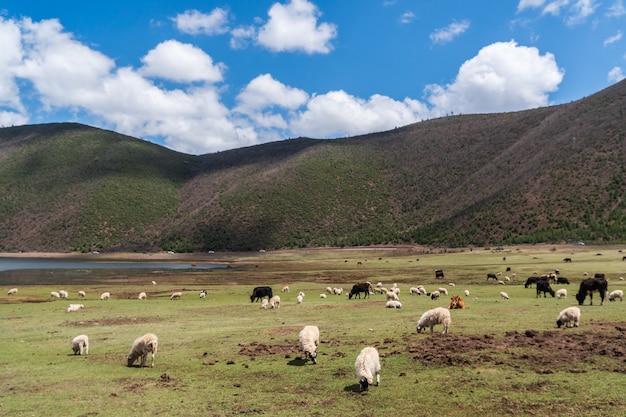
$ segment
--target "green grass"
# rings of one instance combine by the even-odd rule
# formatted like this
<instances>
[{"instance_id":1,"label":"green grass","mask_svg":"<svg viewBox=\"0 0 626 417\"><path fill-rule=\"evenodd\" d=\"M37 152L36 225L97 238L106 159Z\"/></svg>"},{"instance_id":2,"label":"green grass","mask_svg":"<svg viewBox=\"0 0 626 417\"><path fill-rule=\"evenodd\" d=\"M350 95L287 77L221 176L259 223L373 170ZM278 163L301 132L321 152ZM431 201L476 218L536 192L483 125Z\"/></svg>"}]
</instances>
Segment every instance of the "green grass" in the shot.
<instances>
[{"instance_id":1,"label":"green grass","mask_svg":"<svg viewBox=\"0 0 626 417\"><path fill-rule=\"evenodd\" d=\"M626 401L623 396L625 361L597 353L580 360L565 361L549 366L538 366L521 356L549 354L549 347L497 347L512 332L556 332L555 319L560 310L575 303L574 294L584 272L606 272L610 280L609 289L626 288L618 278L626 267L615 248L602 248L604 255L597 255L597 248L554 250L549 247L504 251L477 250L443 254L398 253L391 251L295 251L223 255L234 266L226 270L174 272L131 277L95 277L90 285L58 285L20 286L17 296L6 296L7 285L0 294L0 371L3 377L0 387L0 416L62 415L134 416L138 415L215 416L250 415L405 416L410 415L483 416L580 416L626 415ZM451 311L453 322L448 336L415 333L415 323L426 309L447 305L448 296L436 301L407 294L410 286L422 283L430 290L442 285L458 295L468 288L467 309ZM351 300L336 296L320 299L324 286L341 286L346 290L359 280L382 281L387 287L396 281L401 289L402 310L384 309L384 296L373 296L367 300ZM624 323L625 302L582 307L581 328L561 330L556 335L573 337L604 328L613 331L614 323ZM535 298L534 289L525 289L521 283L536 269L543 273L558 266L572 280L566 300ZM353 361L365 345L377 345L381 353L381 387L372 387L367 395L358 394ZM133 340L148 331L160 337L155 369L126 367L125 360ZM303 364L296 349L298 331L307 323L320 326L321 342L318 365ZM251 287L268 283L277 294L285 283L292 291L281 294L281 309L265 311L248 301ZM82 332L90 337L90 356L72 356L70 340ZM486 272L502 272L509 265L516 274L515 284L504 286L486 280ZM431 346L442 346L452 364L424 360L424 355L436 352ZM449 345L473 339L492 342L475 351ZM49 301L49 291L69 290L71 301ZM84 303L85 309L75 313L64 312L70 302ZM441 266L446 272L446 282L435 281L433 270ZM172 290L185 292L181 300L169 301ZM303 305L297 305L295 299L299 290L306 293ZM99 301L99 294L106 290L113 294L109 301ZM198 299L198 290L208 288L208 298ZM146 301L135 299L140 290L149 293ZM507 302L498 297L503 289L511 296ZM82 288L88 296L80 301L76 294ZM574 263L563 264L564 256L573 257ZM240 352L258 351L255 357Z\"/></svg>"}]
</instances>

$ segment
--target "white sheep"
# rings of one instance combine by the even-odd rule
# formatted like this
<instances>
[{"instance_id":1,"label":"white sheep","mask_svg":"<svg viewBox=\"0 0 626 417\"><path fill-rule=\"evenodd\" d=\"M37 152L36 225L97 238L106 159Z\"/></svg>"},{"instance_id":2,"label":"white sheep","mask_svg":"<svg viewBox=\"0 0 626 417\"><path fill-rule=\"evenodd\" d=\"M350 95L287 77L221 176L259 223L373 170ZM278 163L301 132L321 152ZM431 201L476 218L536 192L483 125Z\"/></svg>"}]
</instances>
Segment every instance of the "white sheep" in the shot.
<instances>
[{"instance_id":1,"label":"white sheep","mask_svg":"<svg viewBox=\"0 0 626 417\"><path fill-rule=\"evenodd\" d=\"M386 293L386 299L389 300L395 300L397 301L399 299L398 296L395 292L391 291L390 291Z\"/></svg>"},{"instance_id":2,"label":"white sheep","mask_svg":"<svg viewBox=\"0 0 626 417\"><path fill-rule=\"evenodd\" d=\"M333 288L333 291L335 295L342 295L343 291L344 291L343 288Z\"/></svg>"},{"instance_id":3,"label":"white sheep","mask_svg":"<svg viewBox=\"0 0 626 417\"><path fill-rule=\"evenodd\" d=\"M109 292L105 292L101 294L100 299L103 300L108 300L110 298L110 294Z\"/></svg>"},{"instance_id":4,"label":"white sheep","mask_svg":"<svg viewBox=\"0 0 626 417\"><path fill-rule=\"evenodd\" d=\"M72 312L77 311L84 308L84 305L82 304L70 304L67 310L67 312Z\"/></svg>"},{"instance_id":5,"label":"white sheep","mask_svg":"<svg viewBox=\"0 0 626 417\"><path fill-rule=\"evenodd\" d=\"M558 316L556 322L558 329L563 325L565 327L579 327L579 324L581 312L578 307L570 307L561 311ZM570 321L572 324L572 326L569 326Z\"/></svg>"},{"instance_id":6,"label":"white sheep","mask_svg":"<svg viewBox=\"0 0 626 417\"><path fill-rule=\"evenodd\" d=\"M508 300L509 299L509 295L505 292L500 292L500 297L505 300Z\"/></svg>"},{"instance_id":7,"label":"white sheep","mask_svg":"<svg viewBox=\"0 0 626 417\"><path fill-rule=\"evenodd\" d=\"M64 290L59 290L59 292L58 292L60 296L60 298L65 298L66 300L69 296L68 292Z\"/></svg>"},{"instance_id":8,"label":"white sheep","mask_svg":"<svg viewBox=\"0 0 626 417\"><path fill-rule=\"evenodd\" d=\"M499 280L496 282L500 285L505 285L505 282L501 280Z\"/></svg>"},{"instance_id":9,"label":"white sheep","mask_svg":"<svg viewBox=\"0 0 626 417\"><path fill-rule=\"evenodd\" d=\"M80 290L79 292L78 290L78 295L82 298L84 298L86 295L85 291Z\"/></svg>"},{"instance_id":10,"label":"white sheep","mask_svg":"<svg viewBox=\"0 0 626 417\"><path fill-rule=\"evenodd\" d=\"M410 295L415 295L413 294L420 295L421 295L421 293L417 287L411 287L409 291Z\"/></svg>"},{"instance_id":11,"label":"white sheep","mask_svg":"<svg viewBox=\"0 0 626 417\"><path fill-rule=\"evenodd\" d=\"M448 285L452 287L455 287L455 283L451 282L449 282Z\"/></svg>"},{"instance_id":12,"label":"white sheep","mask_svg":"<svg viewBox=\"0 0 626 417\"><path fill-rule=\"evenodd\" d=\"M567 296L567 289L563 289L565 288L557 290L556 295L556 297L560 299L562 298L566 298Z\"/></svg>"},{"instance_id":13,"label":"white sheep","mask_svg":"<svg viewBox=\"0 0 626 417\"><path fill-rule=\"evenodd\" d=\"M170 298L170 300L179 299L182 297L182 292L176 292L172 293L172 294Z\"/></svg>"},{"instance_id":14,"label":"white sheep","mask_svg":"<svg viewBox=\"0 0 626 417\"><path fill-rule=\"evenodd\" d=\"M319 329L317 326L307 325L300 331L298 341L298 349L304 353L305 357L305 361L311 360L316 365L316 358L318 353L319 339Z\"/></svg>"},{"instance_id":15,"label":"white sheep","mask_svg":"<svg viewBox=\"0 0 626 417\"><path fill-rule=\"evenodd\" d=\"M88 356L89 348L89 341L87 335L78 335L73 339L71 344L74 355L83 355L83 353Z\"/></svg>"},{"instance_id":16,"label":"white sheep","mask_svg":"<svg viewBox=\"0 0 626 417\"><path fill-rule=\"evenodd\" d=\"M441 324L443 325L443 329L442 334L448 334L448 329L451 323L451 318L449 310L447 308L439 307L427 311L422 315L417 324L416 329L417 333L421 333L425 331L426 327L430 328L431 335L433 332L434 325Z\"/></svg>"},{"instance_id":17,"label":"white sheep","mask_svg":"<svg viewBox=\"0 0 626 417\"><path fill-rule=\"evenodd\" d=\"M400 294L400 288L398 287L393 287L391 290L391 292L393 292L398 295Z\"/></svg>"},{"instance_id":18,"label":"white sheep","mask_svg":"<svg viewBox=\"0 0 626 417\"><path fill-rule=\"evenodd\" d=\"M202 290L199 294L199 298L204 298L208 295L208 291L206 290Z\"/></svg>"},{"instance_id":19,"label":"white sheep","mask_svg":"<svg viewBox=\"0 0 626 417\"><path fill-rule=\"evenodd\" d=\"M620 302L623 301L623 290L615 290L610 293L608 298L610 302L611 301L615 301L618 297L620 300Z\"/></svg>"},{"instance_id":20,"label":"white sheep","mask_svg":"<svg viewBox=\"0 0 626 417\"><path fill-rule=\"evenodd\" d=\"M303 296L302 295L298 295L296 299L297 299L297 304L301 304L303 300Z\"/></svg>"},{"instance_id":21,"label":"white sheep","mask_svg":"<svg viewBox=\"0 0 626 417\"><path fill-rule=\"evenodd\" d=\"M267 298L263 298L261 304L261 308L263 309L267 309L269 302Z\"/></svg>"},{"instance_id":22,"label":"white sheep","mask_svg":"<svg viewBox=\"0 0 626 417\"><path fill-rule=\"evenodd\" d=\"M276 308L280 308L280 296L276 295L275 295L269 299L269 303L272 309Z\"/></svg>"},{"instance_id":23,"label":"white sheep","mask_svg":"<svg viewBox=\"0 0 626 417\"><path fill-rule=\"evenodd\" d=\"M439 289L438 287L438 290L440 294L443 293L443 294L448 295L448 290L445 288L444 287L440 287Z\"/></svg>"},{"instance_id":24,"label":"white sheep","mask_svg":"<svg viewBox=\"0 0 626 417\"><path fill-rule=\"evenodd\" d=\"M301 291L302 292L299 292L298 296L303 297L305 297L305 293Z\"/></svg>"},{"instance_id":25,"label":"white sheep","mask_svg":"<svg viewBox=\"0 0 626 417\"><path fill-rule=\"evenodd\" d=\"M12 288L8 290L8 294L9 296L14 295L18 293L18 288Z\"/></svg>"},{"instance_id":26,"label":"white sheep","mask_svg":"<svg viewBox=\"0 0 626 417\"><path fill-rule=\"evenodd\" d=\"M330 287L326 287L325 290L327 293L331 294L333 293L333 289Z\"/></svg>"},{"instance_id":27,"label":"white sheep","mask_svg":"<svg viewBox=\"0 0 626 417\"><path fill-rule=\"evenodd\" d=\"M140 367L144 367L145 365L148 353L151 352L152 356L152 360L151 367L154 367L154 358L157 352L158 340L157 336L151 333L147 333L135 340L132 346L129 354L127 358L127 366L132 366L135 361L140 358Z\"/></svg>"},{"instance_id":28,"label":"white sheep","mask_svg":"<svg viewBox=\"0 0 626 417\"><path fill-rule=\"evenodd\" d=\"M434 292L430 293L431 300L435 300L439 298L440 296L440 292L438 291L432 291Z\"/></svg>"},{"instance_id":29,"label":"white sheep","mask_svg":"<svg viewBox=\"0 0 626 417\"><path fill-rule=\"evenodd\" d=\"M289 292L289 286L284 286L281 291L282 292Z\"/></svg>"},{"instance_id":30,"label":"white sheep","mask_svg":"<svg viewBox=\"0 0 626 417\"><path fill-rule=\"evenodd\" d=\"M147 295L146 292L141 292L140 294L139 292L138 298L139 300L143 300L147 299Z\"/></svg>"},{"instance_id":31,"label":"white sheep","mask_svg":"<svg viewBox=\"0 0 626 417\"><path fill-rule=\"evenodd\" d=\"M157 285L156 281L152 280L154 281L151 281L152 285Z\"/></svg>"},{"instance_id":32,"label":"white sheep","mask_svg":"<svg viewBox=\"0 0 626 417\"><path fill-rule=\"evenodd\" d=\"M421 294L422 294L426 295L427 293L426 289L424 288L426 287L424 287L420 285L420 286L417 287L417 288Z\"/></svg>"},{"instance_id":33,"label":"white sheep","mask_svg":"<svg viewBox=\"0 0 626 417\"><path fill-rule=\"evenodd\" d=\"M465 290L464 293L467 298L470 294L470 291L469 290Z\"/></svg>"},{"instance_id":34,"label":"white sheep","mask_svg":"<svg viewBox=\"0 0 626 417\"><path fill-rule=\"evenodd\" d=\"M386 302L386 308L402 308L402 305L400 301L396 300L390 300Z\"/></svg>"},{"instance_id":35,"label":"white sheep","mask_svg":"<svg viewBox=\"0 0 626 417\"><path fill-rule=\"evenodd\" d=\"M50 294L51 297L56 298L60 298L60 294L59 293L55 291L51 291Z\"/></svg>"},{"instance_id":36,"label":"white sheep","mask_svg":"<svg viewBox=\"0 0 626 417\"><path fill-rule=\"evenodd\" d=\"M319 295L321 299L323 299L327 298L327 295L324 293L322 293Z\"/></svg>"},{"instance_id":37,"label":"white sheep","mask_svg":"<svg viewBox=\"0 0 626 417\"><path fill-rule=\"evenodd\" d=\"M380 386L380 372L381 368L380 364L379 355L377 349L373 347L366 347L362 349L355 362L355 369L357 378L359 382L359 387L361 392L368 391L369 385L373 384L374 380L374 374L376 377L376 386Z\"/></svg>"}]
</instances>

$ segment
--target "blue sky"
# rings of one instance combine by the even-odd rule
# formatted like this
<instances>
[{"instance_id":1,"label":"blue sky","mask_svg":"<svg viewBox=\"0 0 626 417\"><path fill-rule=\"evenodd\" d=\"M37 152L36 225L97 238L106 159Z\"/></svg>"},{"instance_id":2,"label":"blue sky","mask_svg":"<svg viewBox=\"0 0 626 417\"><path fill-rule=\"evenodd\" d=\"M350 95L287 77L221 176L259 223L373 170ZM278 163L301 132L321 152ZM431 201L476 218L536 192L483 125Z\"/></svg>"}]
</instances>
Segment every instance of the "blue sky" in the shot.
<instances>
[{"instance_id":1,"label":"blue sky","mask_svg":"<svg viewBox=\"0 0 626 417\"><path fill-rule=\"evenodd\" d=\"M112 130L148 140L185 153L202 154L295 137L334 138L381 131L444 115L514 111L570 102L590 95L623 79L626 72L625 0L471 0L412 1L404 0L248 0L232 1L110 0L106 2L6 0L0 3L0 126L72 121Z\"/></svg>"}]
</instances>

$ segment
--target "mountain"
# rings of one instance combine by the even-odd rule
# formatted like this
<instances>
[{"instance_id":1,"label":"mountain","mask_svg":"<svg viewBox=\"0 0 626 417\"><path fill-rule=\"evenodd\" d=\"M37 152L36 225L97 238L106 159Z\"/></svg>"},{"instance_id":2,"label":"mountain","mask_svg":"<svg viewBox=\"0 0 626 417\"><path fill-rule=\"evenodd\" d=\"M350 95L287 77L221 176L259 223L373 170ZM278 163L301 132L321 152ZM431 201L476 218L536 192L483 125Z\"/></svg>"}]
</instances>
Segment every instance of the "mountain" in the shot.
<instances>
[{"instance_id":1,"label":"mountain","mask_svg":"<svg viewBox=\"0 0 626 417\"><path fill-rule=\"evenodd\" d=\"M269 248L413 243L446 246L486 245L580 241L599 243L623 242L626 238L626 115L626 80L593 95L571 103L525 111L495 114L457 115L425 121L383 132L335 140L293 139L200 156L182 154L136 138L73 123L20 126L0 129L0 251L176 250L255 250Z\"/></svg>"}]
</instances>

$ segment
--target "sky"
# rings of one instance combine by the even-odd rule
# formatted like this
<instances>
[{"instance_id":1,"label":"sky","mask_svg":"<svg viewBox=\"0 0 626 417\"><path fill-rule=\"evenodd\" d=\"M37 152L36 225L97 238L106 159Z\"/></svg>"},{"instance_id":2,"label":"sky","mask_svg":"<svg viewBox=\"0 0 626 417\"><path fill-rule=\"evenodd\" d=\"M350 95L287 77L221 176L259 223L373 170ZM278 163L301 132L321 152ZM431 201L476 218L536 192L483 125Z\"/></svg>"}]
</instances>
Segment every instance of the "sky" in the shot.
<instances>
[{"instance_id":1,"label":"sky","mask_svg":"<svg viewBox=\"0 0 626 417\"><path fill-rule=\"evenodd\" d=\"M456 115L516 111L571 102L595 93L623 79L626 73L626 0L287 0L189 1L153 0L63 1L3 0L0 4L0 127L56 122L78 122L148 140L177 151L199 155L298 137L329 139L383 131L437 117Z\"/></svg>"}]
</instances>

